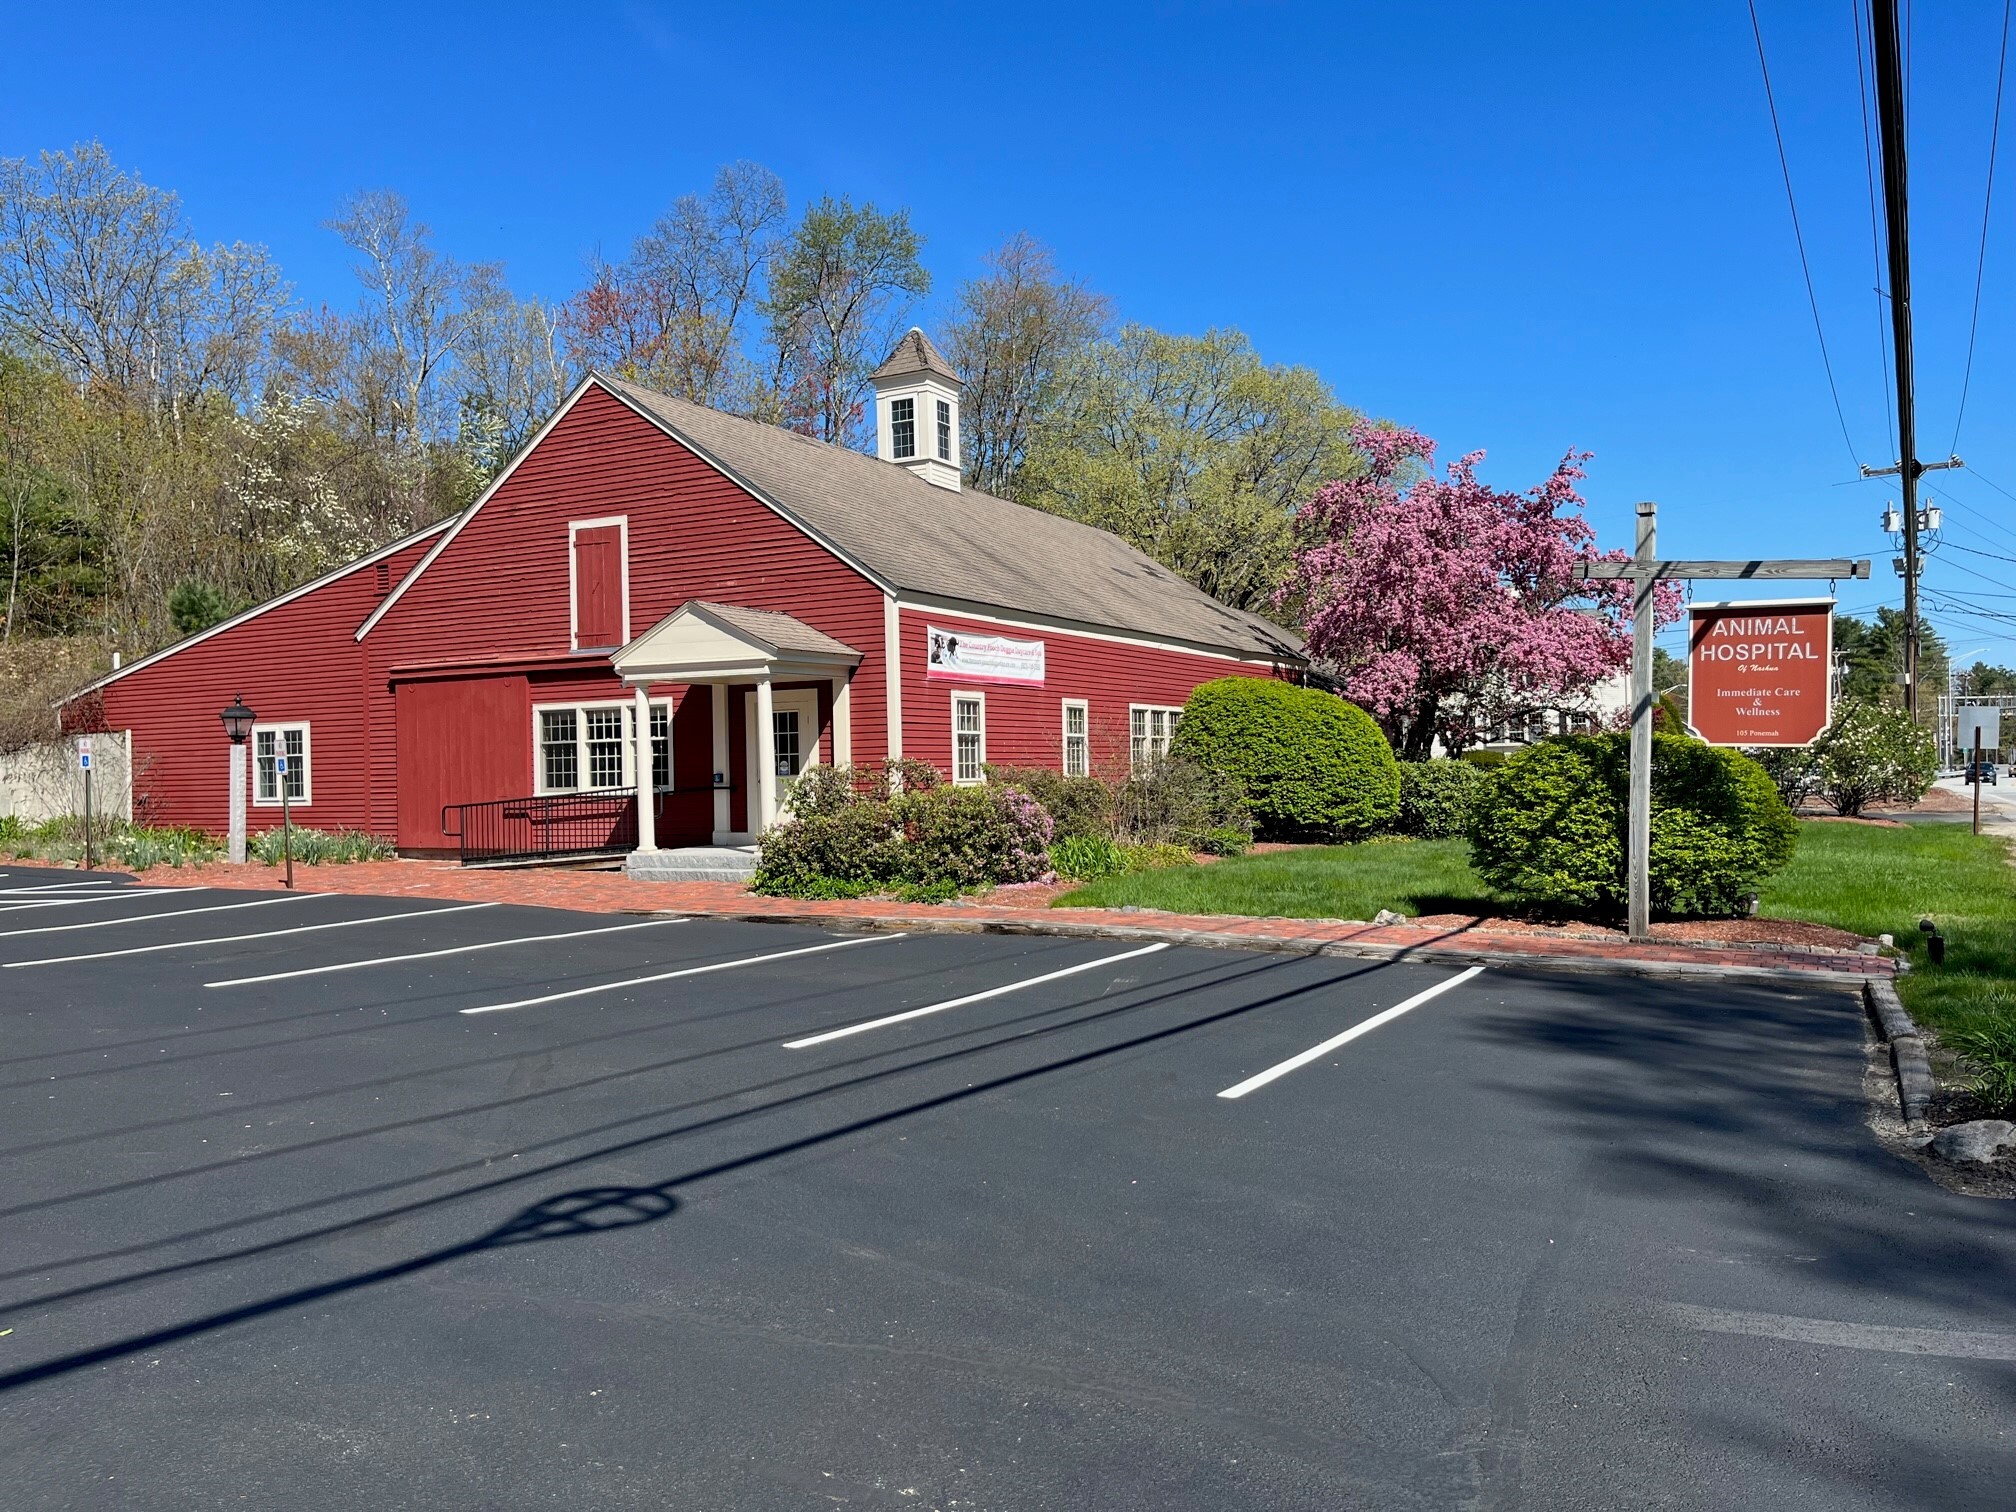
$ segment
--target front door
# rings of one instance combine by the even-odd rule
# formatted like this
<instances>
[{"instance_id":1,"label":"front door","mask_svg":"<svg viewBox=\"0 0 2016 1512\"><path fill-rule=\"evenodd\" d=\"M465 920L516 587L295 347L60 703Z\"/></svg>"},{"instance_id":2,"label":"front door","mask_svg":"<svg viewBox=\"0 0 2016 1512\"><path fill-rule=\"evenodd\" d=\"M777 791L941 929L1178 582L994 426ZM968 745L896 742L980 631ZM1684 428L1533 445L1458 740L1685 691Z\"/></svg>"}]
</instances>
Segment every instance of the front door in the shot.
<instances>
[{"instance_id":1,"label":"front door","mask_svg":"<svg viewBox=\"0 0 2016 1512\"><path fill-rule=\"evenodd\" d=\"M784 811L789 793L804 769L819 762L818 696L815 689L773 691L773 724L776 761L776 787L779 812ZM755 695L753 691L745 694L745 728L748 732L746 762L747 803L752 833L758 829L759 795Z\"/></svg>"}]
</instances>

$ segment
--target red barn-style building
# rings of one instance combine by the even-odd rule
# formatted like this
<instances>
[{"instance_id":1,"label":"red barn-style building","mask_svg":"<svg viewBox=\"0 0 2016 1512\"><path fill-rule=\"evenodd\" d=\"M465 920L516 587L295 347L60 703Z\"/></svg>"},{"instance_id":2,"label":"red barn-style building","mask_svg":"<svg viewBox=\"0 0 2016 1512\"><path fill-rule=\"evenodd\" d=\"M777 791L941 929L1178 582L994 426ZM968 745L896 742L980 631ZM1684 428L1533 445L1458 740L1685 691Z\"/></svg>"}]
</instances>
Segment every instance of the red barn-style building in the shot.
<instances>
[{"instance_id":1,"label":"red barn-style building","mask_svg":"<svg viewBox=\"0 0 2016 1512\"><path fill-rule=\"evenodd\" d=\"M959 783L983 781L986 762L1104 771L1160 749L1193 686L1224 675L1300 676L1301 642L1278 625L1220 604L1110 533L960 487L959 382L922 332L912 330L875 376L878 456L867 456L599 376L586 378L481 497L464 512L100 679L69 705L70 727L131 731L136 798L154 822L224 829L230 796L220 710L238 694L258 713L249 767L251 827L277 825L284 782L295 824L379 832L413 855L456 852L480 804L523 825L567 795L596 794L614 820L601 848L636 848L631 870L646 875L668 849L747 845L774 820L793 780L810 764L921 757Z\"/></svg>"}]
</instances>

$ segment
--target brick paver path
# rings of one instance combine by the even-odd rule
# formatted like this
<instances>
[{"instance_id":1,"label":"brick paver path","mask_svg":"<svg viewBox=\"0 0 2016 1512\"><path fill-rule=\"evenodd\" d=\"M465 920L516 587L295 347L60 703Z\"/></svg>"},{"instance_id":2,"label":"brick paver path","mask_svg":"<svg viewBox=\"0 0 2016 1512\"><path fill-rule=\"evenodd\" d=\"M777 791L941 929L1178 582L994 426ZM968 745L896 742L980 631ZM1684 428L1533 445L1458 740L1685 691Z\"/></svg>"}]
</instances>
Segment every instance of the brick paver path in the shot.
<instances>
[{"instance_id":1,"label":"brick paver path","mask_svg":"<svg viewBox=\"0 0 2016 1512\"><path fill-rule=\"evenodd\" d=\"M1400 952L1465 959L1528 959L1544 962L1751 969L1772 968L1863 976L1893 975L1896 963L1885 957L1807 946L1710 946L1663 942L1641 943L1492 927L1490 920L1458 926L1374 925L1327 920L1182 915L1151 910L1037 909L972 902L938 905L861 900L815 901L762 897L727 883L659 883L634 881L617 872L465 869L452 863L403 860L296 868L299 890L514 903L598 912L673 913L888 929L917 928L1164 938L1204 944L1383 955ZM272 889L280 881L277 867L220 865L153 869L143 875L149 884Z\"/></svg>"}]
</instances>

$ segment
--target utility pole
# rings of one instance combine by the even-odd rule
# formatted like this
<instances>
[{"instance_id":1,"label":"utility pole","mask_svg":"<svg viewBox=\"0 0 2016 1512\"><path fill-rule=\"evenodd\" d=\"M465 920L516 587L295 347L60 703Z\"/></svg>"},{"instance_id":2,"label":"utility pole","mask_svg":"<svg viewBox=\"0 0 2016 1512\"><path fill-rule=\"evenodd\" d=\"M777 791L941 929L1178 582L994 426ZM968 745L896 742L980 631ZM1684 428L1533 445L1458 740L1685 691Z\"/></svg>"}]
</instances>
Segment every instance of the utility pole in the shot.
<instances>
[{"instance_id":1,"label":"utility pole","mask_svg":"<svg viewBox=\"0 0 2016 1512\"><path fill-rule=\"evenodd\" d=\"M1873 0L1870 4L1887 236L1890 303L1895 369L1899 456L1897 467L1902 489L1903 520L1905 644L1904 648L1905 704L1910 714L1917 715L1919 638L1918 583L1919 566L1917 484L1921 469L1915 450L1914 369L1908 243L1906 136L1897 0Z\"/></svg>"}]
</instances>

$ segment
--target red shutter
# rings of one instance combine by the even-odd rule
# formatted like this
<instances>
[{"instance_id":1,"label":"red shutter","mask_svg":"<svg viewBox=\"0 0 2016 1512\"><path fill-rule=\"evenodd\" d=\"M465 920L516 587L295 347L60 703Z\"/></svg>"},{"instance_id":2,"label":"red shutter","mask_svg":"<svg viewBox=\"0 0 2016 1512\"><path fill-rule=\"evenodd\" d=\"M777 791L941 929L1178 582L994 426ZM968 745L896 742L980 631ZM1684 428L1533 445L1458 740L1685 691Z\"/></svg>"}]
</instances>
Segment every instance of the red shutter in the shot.
<instances>
[{"instance_id":1,"label":"red shutter","mask_svg":"<svg viewBox=\"0 0 2016 1512\"><path fill-rule=\"evenodd\" d=\"M605 526L578 530L574 536L575 644L577 648L613 647L622 644L622 574L620 526Z\"/></svg>"}]
</instances>

